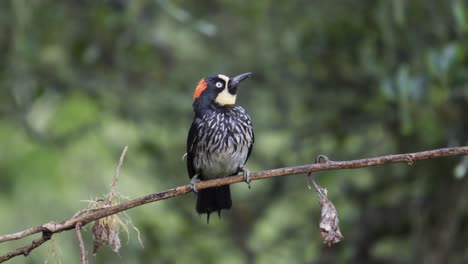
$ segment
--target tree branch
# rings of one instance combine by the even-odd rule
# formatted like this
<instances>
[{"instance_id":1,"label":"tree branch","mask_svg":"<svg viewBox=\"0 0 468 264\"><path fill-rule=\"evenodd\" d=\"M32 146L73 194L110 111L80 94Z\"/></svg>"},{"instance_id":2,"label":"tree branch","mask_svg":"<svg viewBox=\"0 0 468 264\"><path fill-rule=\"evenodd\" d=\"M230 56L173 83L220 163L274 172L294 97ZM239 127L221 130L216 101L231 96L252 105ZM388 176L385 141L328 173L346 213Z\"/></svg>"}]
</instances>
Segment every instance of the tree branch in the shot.
<instances>
[{"instance_id":1,"label":"tree branch","mask_svg":"<svg viewBox=\"0 0 468 264\"><path fill-rule=\"evenodd\" d=\"M0 243L11 240L21 239L36 233L42 232L42 237L33 241L31 245L19 248L0 257L0 263L19 255L23 255L27 256L31 251L49 239L53 234L68 230L75 229L78 223L83 226L93 221L136 207L149 203L167 199L177 196L186 194L192 191L190 184L187 184L161 192L148 195L116 205L93 210L86 211L62 222L51 222L16 233L4 235L0 236ZM324 170L347 169L351 169L377 166L389 163L406 163L411 165L420 160L451 156L468 155L468 146L460 147L446 148L420 152L382 156L378 157L347 161L333 161L327 159L325 163L315 163L306 165L274 169L251 173L249 178L253 181L282 176L301 174ZM198 182L196 186L198 190L218 186L243 182L243 175Z\"/></svg>"},{"instance_id":2,"label":"tree branch","mask_svg":"<svg viewBox=\"0 0 468 264\"><path fill-rule=\"evenodd\" d=\"M33 240L31 244L23 247L18 248L0 257L0 263L10 259L16 256L22 255L27 256L28 256L30 252L41 245L52 238L52 233L47 230L43 230L42 232L42 236L40 238Z\"/></svg>"},{"instance_id":3,"label":"tree branch","mask_svg":"<svg viewBox=\"0 0 468 264\"><path fill-rule=\"evenodd\" d=\"M120 157L118 165L116 169L115 175L112 184L112 186L110 194L108 198L108 202L112 200L112 196L116 195L117 192L116 191L117 184L120 174L120 170L122 166L126 153L128 149L128 145L127 147L126 145Z\"/></svg>"},{"instance_id":4,"label":"tree branch","mask_svg":"<svg viewBox=\"0 0 468 264\"><path fill-rule=\"evenodd\" d=\"M81 232L82 223L77 223L75 228L76 230L77 238L78 238L81 255L80 264L88 264L86 250L83 240Z\"/></svg>"}]
</instances>

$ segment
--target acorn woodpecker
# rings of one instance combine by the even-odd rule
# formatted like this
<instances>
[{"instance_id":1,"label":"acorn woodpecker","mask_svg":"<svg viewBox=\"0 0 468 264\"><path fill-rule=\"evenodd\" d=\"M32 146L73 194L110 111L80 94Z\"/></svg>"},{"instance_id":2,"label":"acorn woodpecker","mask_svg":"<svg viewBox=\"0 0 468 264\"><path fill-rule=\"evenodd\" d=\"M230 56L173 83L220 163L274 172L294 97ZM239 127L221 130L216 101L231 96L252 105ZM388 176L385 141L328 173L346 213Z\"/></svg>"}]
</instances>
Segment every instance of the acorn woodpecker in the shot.
<instances>
[{"instance_id":1,"label":"acorn woodpecker","mask_svg":"<svg viewBox=\"0 0 468 264\"><path fill-rule=\"evenodd\" d=\"M229 185L203 189L198 191L195 187L198 180L206 180L231 176L243 172L244 179L250 186L249 171L244 166L251 153L254 141L254 135L251 120L245 110L240 106L235 104L238 86L240 82L249 77L252 73L248 72L232 78L221 74L209 76L201 79L196 87L193 99L194 118L188 135L187 146L187 168L194 192L197 193L196 211L201 214L207 213L207 222L212 212L218 212L219 217L222 209L230 209L232 204Z\"/></svg>"}]
</instances>

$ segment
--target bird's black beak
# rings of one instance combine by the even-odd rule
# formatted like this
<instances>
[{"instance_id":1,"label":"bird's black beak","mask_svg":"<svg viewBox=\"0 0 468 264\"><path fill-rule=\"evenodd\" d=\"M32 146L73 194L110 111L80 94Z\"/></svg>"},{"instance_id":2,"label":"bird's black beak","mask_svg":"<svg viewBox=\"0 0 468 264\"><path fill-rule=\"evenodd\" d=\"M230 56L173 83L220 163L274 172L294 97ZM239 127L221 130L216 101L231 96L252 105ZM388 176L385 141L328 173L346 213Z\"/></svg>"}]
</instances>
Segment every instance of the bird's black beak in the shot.
<instances>
[{"instance_id":1,"label":"bird's black beak","mask_svg":"<svg viewBox=\"0 0 468 264\"><path fill-rule=\"evenodd\" d=\"M252 73L251 72L247 72L234 77L230 79L228 87L231 88L236 88L239 84L242 81L247 78L251 76Z\"/></svg>"}]
</instances>

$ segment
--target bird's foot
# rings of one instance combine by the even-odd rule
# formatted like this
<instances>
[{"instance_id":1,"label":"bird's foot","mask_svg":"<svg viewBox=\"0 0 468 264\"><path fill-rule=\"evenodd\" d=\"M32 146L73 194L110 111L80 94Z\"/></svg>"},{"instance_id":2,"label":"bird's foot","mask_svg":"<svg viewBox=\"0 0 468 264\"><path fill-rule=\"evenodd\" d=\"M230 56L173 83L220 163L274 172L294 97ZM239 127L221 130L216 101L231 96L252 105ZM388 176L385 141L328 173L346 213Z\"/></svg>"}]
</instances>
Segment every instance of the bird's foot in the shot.
<instances>
[{"instance_id":1,"label":"bird's foot","mask_svg":"<svg viewBox=\"0 0 468 264\"><path fill-rule=\"evenodd\" d=\"M198 190L196 186L197 184L200 180L198 179L199 175L200 174L195 174L191 179L190 183L192 191L197 194L198 194Z\"/></svg>"},{"instance_id":2,"label":"bird's foot","mask_svg":"<svg viewBox=\"0 0 468 264\"><path fill-rule=\"evenodd\" d=\"M250 182L251 184L250 175L250 171L247 169L242 167L241 169L240 167L240 172L244 172L243 173L244 182L246 182L248 186L249 190L251 187Z\"/></svg>"}]
</instances>

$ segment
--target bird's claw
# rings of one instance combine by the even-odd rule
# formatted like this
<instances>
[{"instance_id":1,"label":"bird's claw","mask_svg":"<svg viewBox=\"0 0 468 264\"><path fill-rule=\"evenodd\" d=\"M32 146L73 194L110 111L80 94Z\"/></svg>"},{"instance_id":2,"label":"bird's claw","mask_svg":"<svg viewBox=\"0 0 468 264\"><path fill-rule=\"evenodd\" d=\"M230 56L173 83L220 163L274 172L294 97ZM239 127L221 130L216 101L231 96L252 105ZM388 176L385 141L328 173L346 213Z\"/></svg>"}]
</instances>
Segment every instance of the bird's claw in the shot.
<instances>
[{"instance_id":1,"label":"bird's claw","mask_svg":"<svg viewBox=\"0 0 468 264\"><path fill-rule=\"evenodd\" d=\"M251 187L250 182L251 184L250 175L250 171L248 169L242 168L239 170L244 173L243 174L244 182L246 182L248 186L249 190Z\"/></svg>"},{"instance_id":2,"label":"bird's claw","mask_svg":"<svg viewBox=\"0 0 468 264\"><path fill-rule=\"evenodd\" d=\"M199 174L195 174L191 179L190 183L192 191L197 194L198 194L198 190L196 186L199 181L201 181L198 178Z\"/></svg>"}]
</instances>

